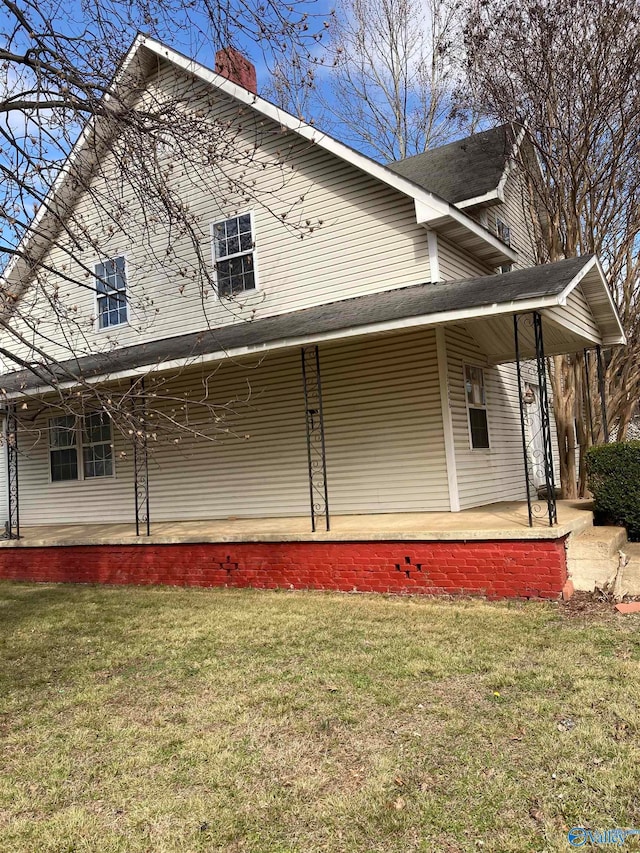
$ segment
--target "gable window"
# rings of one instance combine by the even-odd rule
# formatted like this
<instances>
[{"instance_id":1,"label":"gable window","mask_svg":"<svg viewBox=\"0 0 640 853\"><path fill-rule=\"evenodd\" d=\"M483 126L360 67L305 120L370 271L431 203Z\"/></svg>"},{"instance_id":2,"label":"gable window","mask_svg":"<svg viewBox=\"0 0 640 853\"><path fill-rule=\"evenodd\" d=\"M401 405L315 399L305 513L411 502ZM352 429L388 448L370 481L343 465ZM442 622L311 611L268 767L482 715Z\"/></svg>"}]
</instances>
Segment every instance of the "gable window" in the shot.
<instances>
[{"instance_id":1,"label":"gable window","mask_svg":"<svg viewBox=\"0 0 640 853\"><path fill-rule=\"evenodd\" d=\"M511 244L511 233L510 228L506 222L499 217L496 217L496 233L499 238L503 242L508 246L512 245Z\"/></svg>"},{"instance_id":2,"label":"gable window","mask_svg":"<svg viewBox=\"0 0 640 853\"><path fill-rule=\"evenodd\" d=\"M471 449L486 449L490 447L489 439L484 374L483 369L476 366L464 365L465 392L468 416Z\"/></svg>"},{"instance_id":3,"label":"gable window","mask_svg":"<svg viewBox=\"0 0 640 853\"><path fill-rule=\"evenodd\" d=\"M218 296L229 297L247 291L256 289L254 248L255 246L251 213L247 213L213 223L213 235L215 268Z\"/></svg>"},{"instance_id":4,"label":"gable window","mask_svg":"<svg viewBox=\"0 0 640 853\"><path fill-rule=\"evenodd\" d=\"M113 450L111 420L105 412L96 412L87 415L83 418L70 415L54 417L49 420L49 449L51 482L57 482L113 476Z\"/></svg>"},{"instance_id":5,"label":"gable window","mask_svg":"<svg viewBox=\"0 0 640 853\"><path fill-rule=\"evenodd\" d=\"M120 256L95 265L98 328L103 329L127 323L126 269L124 256Z\"/></svg>"}]
</instances>

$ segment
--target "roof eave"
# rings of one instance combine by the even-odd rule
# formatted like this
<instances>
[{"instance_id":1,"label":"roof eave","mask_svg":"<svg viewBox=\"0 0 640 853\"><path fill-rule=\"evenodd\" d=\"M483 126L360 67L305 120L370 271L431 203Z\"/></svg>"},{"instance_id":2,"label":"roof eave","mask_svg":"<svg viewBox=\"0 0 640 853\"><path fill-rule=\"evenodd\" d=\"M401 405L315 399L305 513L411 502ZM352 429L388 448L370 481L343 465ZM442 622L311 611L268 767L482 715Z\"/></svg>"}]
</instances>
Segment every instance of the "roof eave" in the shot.
<instances>
[{"instance_id":1,"label":"roof eave","mask_svg":"<svg viewBox=\"0 0 640 853\"><path fill-rule=\"evenodd\" d=\"M518 258L517 252L499 239L496 235L446 202L436 205L430 199L426 203L420 199L415 199L416 221L425 227L441 232L446 236L448 231L464 225L465 236L457 241L461 246L475 255L490 267L495 267L501 264L517 262Z\"/></svg>"},{"instance_id":2,"label":"roof eave","mask_svg":"<svg viewBox=\"0 0 640 853\"><path fill-rule=\"evenodd\" d=\"M627 338L602 266L597 256L593 255L566 286L559 297L561 304L565 304L568 297L572 291L588 277L606 297L606 309L602 311L593 305L593 301L589 298L589 294L585 292L585 296L596 321L604 319L613 322L616 327L616 332L604 335L602 339L603 345L626 345Z\"/></svg>"},{"instance_id":3,"label":"roof eave","mask_svg":"<svg viewBox=\"0 0 640 853\"><path fill-rule=\"evenodd\" d=\"M454 204L460 210L465 210L474 207L485 207L504 202L504 193L497 188L496 188L482 195L459 201Z\"/></svg>"},{"instance_id":4,"label":"roof eave","mask_svg":"<svg viewBox=\"0 0 640 853\"><path fill-rule=\"evenodd\" d=\"M87 377L84 381L91 384L116 381L157 372L161 373L191 366L264 354L269 352L328 342L337 341L414 329L440 326L508 314L529 312L559 305L559 297L555 295L545 295L518 300L510 300L468 308L443 311L333 330L288 338L282 338L244 346L230 347L199 355L182 357L144 363L118 371L106 372ZM55 391L54 386L38 386L25 390L7 391L3 398L11 401L26 396L37 396ZM55 388L66 389L75 387L77 383L70 381L62 381Z\"/></svg>"}]
</instances>

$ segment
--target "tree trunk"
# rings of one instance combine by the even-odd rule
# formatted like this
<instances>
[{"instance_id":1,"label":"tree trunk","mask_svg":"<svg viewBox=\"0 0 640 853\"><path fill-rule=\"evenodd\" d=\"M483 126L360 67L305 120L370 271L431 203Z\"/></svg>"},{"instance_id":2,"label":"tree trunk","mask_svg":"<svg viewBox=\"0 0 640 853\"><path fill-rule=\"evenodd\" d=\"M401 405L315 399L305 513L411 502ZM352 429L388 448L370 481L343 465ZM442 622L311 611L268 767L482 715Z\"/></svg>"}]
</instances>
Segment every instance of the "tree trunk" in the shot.
<instances>
[{"instance_id":1,"label":"tree trunk","mask_svg":"<svg viewBox=\"0 0 640 853\"><path fill-rule=\"evenodd\" d=\"M576 462L575 405L575 390L573 364L570 356L555 356L552 361L553 369L551 373L554 413L557 433L561 491L563 500L572 500L578 498Z\"/></svg>"}]
</instances>

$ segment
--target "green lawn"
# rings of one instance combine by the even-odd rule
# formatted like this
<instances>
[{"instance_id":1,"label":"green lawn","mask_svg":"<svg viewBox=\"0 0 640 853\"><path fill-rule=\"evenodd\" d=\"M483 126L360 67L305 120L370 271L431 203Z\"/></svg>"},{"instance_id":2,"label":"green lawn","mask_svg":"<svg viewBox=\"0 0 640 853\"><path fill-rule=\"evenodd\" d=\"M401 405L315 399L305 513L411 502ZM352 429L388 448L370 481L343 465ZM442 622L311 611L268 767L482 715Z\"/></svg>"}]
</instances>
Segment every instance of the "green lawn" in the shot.
<instances>
[{"instance_id":1,"label":"green lawn","mask_svg":"<svg viewBox=\"0 0 640 853\"><path fill-rule=\"evenodd\" d=\"M566 618L556 604L496 604L312 593L43 586L2 583L0 587L1 648L0 725L3 764L0 776L0 851L8 853L260 851L264 853L402 851L571 851L565 832L576 823L599 829L640 826L640 621L639 617ZM640 849L631 838L622 849Z\"/></svg>"}]
</instances>

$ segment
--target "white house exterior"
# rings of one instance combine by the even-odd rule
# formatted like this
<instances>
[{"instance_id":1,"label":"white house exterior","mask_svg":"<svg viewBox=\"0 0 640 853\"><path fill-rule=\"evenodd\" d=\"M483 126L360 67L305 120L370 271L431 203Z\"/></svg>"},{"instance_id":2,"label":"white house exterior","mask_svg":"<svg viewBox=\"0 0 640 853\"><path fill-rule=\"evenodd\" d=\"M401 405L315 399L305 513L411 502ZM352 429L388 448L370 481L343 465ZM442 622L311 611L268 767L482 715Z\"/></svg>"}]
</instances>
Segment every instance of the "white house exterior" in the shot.
<instances>
[{"instance_id":1,"label":"white house exterior","mask_svg":"<svg viewBox=\"0 0 640 853\"><path fill-rule=\"evenodd\" d=\"M187 108L223 119L254 156L242 167L255 181L255 200L248 202L231 188L217 195L204 191L175 153L159 152L173 160L188 203L200 216L202 263L218 264L218 290L206 291L180 271L180 256L192 251L186 239L169 237L167 222L150 222L124 181L120 194L130 225L109 235L104 210L95 210L91 196L69 188L62 174L56 192L74 196L74 217L91 232L101 231L101 252L69 250L44 213L26 239L49 272L39 281L18 261L5 278L23 306L32 300L38 335L48 338L51 355L109 394L141 380L168 421L175 400L190 409L194 430L173 441L158 440L148 425L148 496L151 521L289 517L309 515L308 407L303 392L300 350L318 347L326 466L322 474L332 515L458 511L493 503L526 499L520 397L537 388L534 337L529 323L521 324L519 343L523 374L519 383L515 363L513 316L541 316L547 355L624 342L623 332L597 258L573 259L534 269L535 241L519 174L511 165L512 140L505 128L477 135L472 159L458 143L387 168L364 157L217 74L147 38L138 37L114 85L126 85L126 70L134 66L145 76L141 98L183 97ZM17 408L19 445L19 508L21 525L118 523L132 521L134 462L130 437L97 416L94 402L72 423L67 409L56 410L57 385L73 388L69 377L39 364L32 328L13 315L24 344L0 344L39 369L35 372L3 359L5 406ZM447 189L447 175L438 173L438 159L456 161L455 174L488 168L465 188L449 181L452 199L430 190L431 180ZM104 150L92 181L110 181L109 152ZM0 518L10 518L9 489L0 489ZM60 310L54 314L45 297L55 279ZM83 276L83 269L95 271L86 290L66 281ZM220 403L220 421L201 403L205 396ZM296 231L279 211L292 211L302 230ZM233 285L245 289L230 300L223 291ZM244 257L241 273L228 257ZM82 157L84 139L73 156Z\"/></svg>"}]
</instances>

